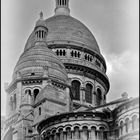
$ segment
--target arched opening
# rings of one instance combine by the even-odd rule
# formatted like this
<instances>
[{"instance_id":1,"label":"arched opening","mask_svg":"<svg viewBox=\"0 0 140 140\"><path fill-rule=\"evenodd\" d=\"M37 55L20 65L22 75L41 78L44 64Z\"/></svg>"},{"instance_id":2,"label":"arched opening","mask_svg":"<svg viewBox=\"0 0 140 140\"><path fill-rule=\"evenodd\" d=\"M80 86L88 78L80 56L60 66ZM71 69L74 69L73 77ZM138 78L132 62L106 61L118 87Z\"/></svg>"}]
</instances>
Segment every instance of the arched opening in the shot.
<instances>
[{"instance_id":1,"label":"arched opening","mask_svg":"<svg viewBox=\"0 0 140 140\"><path fill-rule=\"evenodd\" d=\"M101 105L102 97L102 93L100 88L98 88L97 91L96 98L97 106Z\"/></svg>"},{"instance_id":2,"label":"arched opening","mask_svg":"<svg viewBox=\"0 0 140 140\"><path fill-rule=\"evenodd\" d=\"M72 81L72 87L73 99L78 100L80 100L80 82L76 80Z\"/></svg>"},{"instance_id":3,"label":"arched opening","mask_svg":"<svg viewBox=\"0 0 140 140\"><path fill-rule=\"evenodd\" d=\"M123 135L123 127L124 125L122 121L121 120L120 127L120 135Z\"/></svg>"},{"instance_id":4,"label":"arched opening","mask_svg":"<svg viewBox=\"0 0 140 140\"><path fill-rule=\"evenodd\" d=\"M31 90L30 89L26 89L25 91L25 95L26 101L28 104L32 104L32 99Z\"/></svg>"},{"instance_id":5,"label":"arched opening","mask_svg":"<svg viewBox=\"0 0 140 140\"><path fill-rule=\"evenodd\" d=\"M67 139L71 139L72 137L71 133L71 129L72 128L68 127L66 128L67 138Z\"/></svg>"},{"instance_id":6,"label":"arched opening","mask_svg":"<svg viewBox=\"0 0 140 140\"><path fill-rule=\"evenodd\" d=\"M128 124L130 124L129 119L128 117L125 121L126 131L126 133L128 133L130 125Z\"/></svg>"},{"instance_id":7,"label":"arched opening","mask_svg":"<svg viewBox=\"0 0 140 140\"><path fill-rule=\"evenodd\" d=\"M104 132L105 128L104 127L100 127L99 132L99 134L100 140L104 140Z\"/></svg>"},{"instance_id":8,"label":"arched opening","mask_svg":"<svg viewBox=\"0 0 140 140\"><path fill-rule=\"evenodd\" d=\"M10 111L13 111L13 99L11 95L9 102L9 105Z\"/></svg>"},{"instance_id":9,"label":"arched opening","mask_svg":"<svg viewBox=\"0 0 140 140\"><path fill-rule=\"evenodd\" d=\"M132 129L135 130L138 128L139 128L139 120L135 114L132 118Z\"/></svg>"},{"instance_id":10,"label":"arched opening","mask_svg":"<svg viewBox=\"0 0 140 140\"><path fill-rule=\"evenodd\" d=\"M85 98L86 102L91 103L92 103L92 89L93 89L92 85L88 83L87 85L86 83L86 87Z\"/></svg>"},{"instance_id":11,"label":"arched opening","mask_svg":"<svg viewBox=\"0 0 140 140\"><path fill-rule=\"evenodd\" d=\"M74 52L72 50L71 52L71 56L73 57L74 56Z\"/></svg>"},{"instance_id":12,"label":"arched opening","mask_svg":"<svg viewBox=\"0 0 140 140\"><path fill-rule=\"evenodd\" d=\"M74 129L74 137L75 139L79 139L80 138L79 127L77 125Z\"/></svg>"},{"instance_id":13,"label":"arched opening","mask_svg":"<svg viewBox=\"0 0 140 140\"><path fill-rule=\"evenodd\" d=\"M34 101L39 93L39 89L34 89Z\"/></svg>"},{"instance_id":14,"label":"arched opening","mask_svg":"<svg viewBox=\"0 0 140 140\"><path fill-rule=\"evenodd\" d=\"M88 140L89 139L89 135L88 128L89 127L85 126L83 128L83 138L84 140Z\"/></svg>"}]
</instances>

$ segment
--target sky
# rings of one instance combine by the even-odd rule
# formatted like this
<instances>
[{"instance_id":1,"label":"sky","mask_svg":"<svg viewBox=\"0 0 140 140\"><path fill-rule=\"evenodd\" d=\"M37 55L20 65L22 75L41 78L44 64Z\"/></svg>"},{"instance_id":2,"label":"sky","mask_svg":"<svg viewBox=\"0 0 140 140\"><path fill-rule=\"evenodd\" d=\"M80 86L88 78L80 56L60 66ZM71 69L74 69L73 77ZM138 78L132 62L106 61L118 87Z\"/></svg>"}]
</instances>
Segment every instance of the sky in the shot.
<instances>
[{"instance_id":1,"label":"sky","mask_svg":"<svg viewBox=\"0 0 140 140\"><path fill-rule=\"evenodd\" d=\"M70 5L71 15L79 20L87 26L96 38L102 54L105 58L107 65L107 74L109 78L110 84L110 89L107 96L107 102L120 98L123 92L127 92L130 97L135 97L139 96L139 31L139 15L138 10L139 0L70 0ZM27 40L29 36L33 30L36 21L38 20L40 11L43 11L44 15L46 19L54 15L55 4L55 0L1 0L1 64L1 115L5 115L6 105L6 93L4 90L4 83L10 83L12 79L12 74L15 66L20 56L24 49Z\"/></svg>"}]
</instances>

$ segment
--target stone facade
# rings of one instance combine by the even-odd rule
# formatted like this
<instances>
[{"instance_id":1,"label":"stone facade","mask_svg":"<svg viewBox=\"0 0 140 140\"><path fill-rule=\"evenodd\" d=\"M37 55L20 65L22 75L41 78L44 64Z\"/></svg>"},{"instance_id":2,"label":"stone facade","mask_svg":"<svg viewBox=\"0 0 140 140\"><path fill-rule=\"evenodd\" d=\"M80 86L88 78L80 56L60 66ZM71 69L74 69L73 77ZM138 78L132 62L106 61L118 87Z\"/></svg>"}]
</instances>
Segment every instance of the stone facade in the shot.
<instances>
[{"instance_id":1,"label":"stone facade","mask_svg":"<svg viewBox=\"0 0 140 140\"><path fill-rule=\"evenodd\" d=\"M104 58L101 53L95 38L86 26L76 19L70 16L69 0L56 0L56 7L54 16L45 20L43 18L43 12L40 13L40 19L37 21L34 29L26 43L24 51L20 57L14 69L12 81L6 88L7 96L7 101L6 120L2 137L3 140L68 140L127 140L131 139L138 140L138 126L139 122L138 107L139 107L138 98L135 99L127 98L125 93L120 99L107 103L106 97L110 87L109 79L106 74L106 63Z\"/></svg>"}]
</instances>

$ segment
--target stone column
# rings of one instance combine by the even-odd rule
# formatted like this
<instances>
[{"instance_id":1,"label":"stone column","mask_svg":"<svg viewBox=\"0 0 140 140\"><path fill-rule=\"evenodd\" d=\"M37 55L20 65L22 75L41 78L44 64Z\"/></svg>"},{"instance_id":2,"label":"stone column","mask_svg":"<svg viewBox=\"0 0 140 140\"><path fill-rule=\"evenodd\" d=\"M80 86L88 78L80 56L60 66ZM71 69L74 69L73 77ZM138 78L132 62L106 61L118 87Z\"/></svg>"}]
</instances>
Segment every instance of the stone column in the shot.
<instances>
[{"instance_id":1,"label":"stone column","mask_svg":"<svg viewBox=\"0 0 140 140\"><path fill-rule=\"evenodd\" d=\"M67 140L67 133L65 132L63 132L63 137L64 135L63 139L66 140Z\"/></svg>"},{"instance_id":2,"label":"stone column","mask_svg":"<svg viewBox=\"0 0 140 140\"><path fill-rule=\"evenodd\" d=\"M87 131L83 131L83 140L88 140L88 131L86 130Z\"/></svg>"},{"instance_id":3,"label":"stone column","mask_svg":"<svg viewBox=\"0 0 140 140\"><path fill-rule=\"evenodd\" d=\"M96 128L92 128L91 131L91 136L90 134L91 140L96 140L96 132L95 134Z\"/></svg>"},{"instance_id":4,"label":"stone column","mask_svg":"<svg viewBox=\"0 0 140 140\"><path fill-rule=\"evenodd\" d=\"M68 46L67 45L67 49L66 54L67 58L70 58L71 54L70 55L71 49L70 48L72 47Z\"/></svg>"},{"instance_id":5,"label":"stone column","mask_svg":"<svg viewBox=\"0 0 140 140\"><path fill-rule=\"evenodd\" d=\"M63 137L63 130L61 130L60 133L60 140L64 140Z\"/></svg>"},{"instance_id":6,"label":"stone column","mask_svg":"<svg viewBox=\"0 0 140 140\"><path fill-rule=\"evenodd\" d=\"M60 140L60 133L56 133L56 139L54 140Z\"/></svg>"},{"instance_id":7,"label":"stone column","mask_svg":"<svg viewBox=\"0 0 140 140\"><path fill-rule=\"evenodd\" d=\"M79 139L79 128L75 128L75 136L74 137L76 140Z\"/></svg>"},{"instance_id":8,"label":"stone column","mask_svg":"<svg viewBox=\"0 0 140 140\"><path fill-rule=\"evenodd\" d=\"M80 140L84 140L84 134L82 129L80 132Z\"/></svg>"},{"instance_id":9,"label":"stone column","mask_svg":"<svg viewBox=\"0 0 140 140\"><path fill-rule=\"evenodd\" d=\"M123 130L122 135L125 135L126 133L126 126L127 125L123 124Z\"/></svg>"},{"instance_id":10,"label":"stone column","mask_svg":"<svg viewBox=\"0 0 140 140\"><path fill-rule=\"evenodd\" d=\"M99 131L96 131L97 136L96 134L96 140L100 140L100 136L99 138L100 134Z\"/></svg>"},{"instance_id":11,"label":"stone column","mask_svg":"<svg viewBox=\"0 0 140 140\"><path fill-rule=\"evenodd\" d=\"M80 101L82 105L84 101L85 103L85 94L84 87L81 87L80 92Z\"/></svg>"},{"instance_id":12,"label":"stone column","mask_svg":"<svg viewBox=\"0 0 140 140\"><path fill-rule=\"evenodd\" d=\"M22 89L22 84L23 83L19 82L17 84L17 110L21 109L20 108L20 107L22 100L22 94L23 96Z\"/></svg>"},{"instance_id":13,"label":"stone column","mask_svg":"<svg viewBox=\"0 0 140 140\"><path fill-rule=\"evenodd\" d=\"M71 130L67 130L67 140L71 140Z\"/></svg>"}]
</instances>

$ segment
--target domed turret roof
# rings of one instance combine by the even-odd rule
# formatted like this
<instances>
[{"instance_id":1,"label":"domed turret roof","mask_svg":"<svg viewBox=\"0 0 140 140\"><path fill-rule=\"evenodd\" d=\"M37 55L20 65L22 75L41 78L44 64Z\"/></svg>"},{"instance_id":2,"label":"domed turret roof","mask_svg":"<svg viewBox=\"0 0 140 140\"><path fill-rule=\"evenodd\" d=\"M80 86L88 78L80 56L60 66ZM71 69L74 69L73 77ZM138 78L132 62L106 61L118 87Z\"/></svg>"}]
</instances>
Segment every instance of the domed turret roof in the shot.
<instances>
[{"instance_id":1,"label":"domed turret roof","mask_svg":"<svg viewBox=\"0 0 140 140\"><path fill-rule=\"evenodd\" d=\"M78 45L78 46L82 45L83 47L95 52L100 53L99 47L97 43L95 38L88 28L82 23L76 19L71 16L67 15L56 15L47 19L46 18L46 23L48 30L48 35L46 39L46 41L49 45L49 42L53 42L57 43L61 42L63 44L68 44L68 42L71 44ZM34 33L32 33L29 38L25 47L25 51L26 50L31 47L31 46L34 41Z\"/></svg>"},{"instance_id":2,"label":"domed turret roof","mask_svg":"<svg viewBox=\"0 0 140 140\"><path fill-rule=\"evenodd\" d=\"M47 48L47 46L39 44L37 44L26 51L25 50L19 59L14 70L13 76L14 80L19 72L21 77L26 77L30 76L32 72L34 72L36 77L37 76L40 77L44 75L44 72L46 68L46 74L49 78L50 77L60 80L64 82L66 82L67 78L67 73L63 64L60 60L55 54L54 52Z\"/></svg>"}]
</instances>

